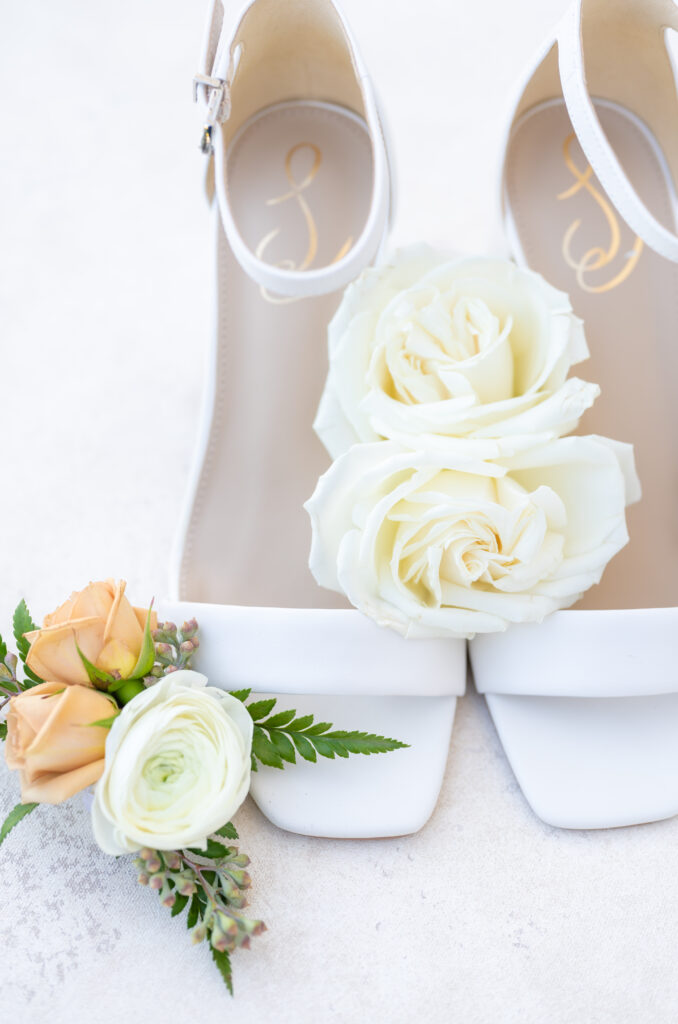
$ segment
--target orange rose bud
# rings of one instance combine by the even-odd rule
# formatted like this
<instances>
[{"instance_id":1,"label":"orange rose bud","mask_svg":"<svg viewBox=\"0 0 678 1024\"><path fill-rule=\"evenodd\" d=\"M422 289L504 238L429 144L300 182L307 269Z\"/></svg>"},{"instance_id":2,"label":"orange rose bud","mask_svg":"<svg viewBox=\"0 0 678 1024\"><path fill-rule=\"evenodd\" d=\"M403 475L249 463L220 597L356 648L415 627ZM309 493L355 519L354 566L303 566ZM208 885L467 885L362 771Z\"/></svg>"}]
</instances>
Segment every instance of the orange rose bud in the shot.
<instances>
[{"instance_id":1,"label":"orange rose bud","mask_svg":"<svg viewBox=\"0 0 678 1024\"><path fill-rule=\"evenodd\" d=\"M8 706L5 756L9 768L19 770L21 778L21 802L60 803L97 781L103 772L106 739L109 729L91 723L109 718L114 710L111 700L92 688L78 685L64 686L63 682L50 681L38 685L12 698Z\"/></svg>"},{"instance_id":2,"label":"orange rose bud","mask_svg":"<svg viewBox=\"0 0 678 1024\"><path fill-rule=\"evenodd\" d=\"M125 596L125 582L111 580L91 583L81 591L75 593L55 611L45 617L43 628L24 634L31 645L26 663L39 677L71 685L75 684L90 685L87 672L78 653L78 647L89 661L101 670L112 673L117 671L122 678L128 678L135 666L142 646L147 610L133 607ZM151 629L157 628L157 615L151 612Z\"/></svg>"}]
</instances>

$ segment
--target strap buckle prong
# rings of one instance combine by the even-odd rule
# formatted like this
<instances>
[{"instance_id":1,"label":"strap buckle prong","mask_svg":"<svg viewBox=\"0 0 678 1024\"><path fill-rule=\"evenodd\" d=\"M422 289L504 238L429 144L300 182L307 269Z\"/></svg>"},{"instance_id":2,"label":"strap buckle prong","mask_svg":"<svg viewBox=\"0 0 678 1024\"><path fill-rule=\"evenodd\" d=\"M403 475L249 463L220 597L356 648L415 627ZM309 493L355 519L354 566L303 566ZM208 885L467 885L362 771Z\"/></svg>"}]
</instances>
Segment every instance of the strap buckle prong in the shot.
<instances>
[{"instance_id":1,"label":"strap buckle prong","mask_svg":"<svg viewBox=\"0 0 678 1024\"><path fill-rule=\"evenodd\" d=\"M222 94L219 99L223 98L223 92L225 85L224 80L219 78L199 73L194 76L193 81L193 101L197 103L199 86L203 86L206 90L210 89L219 91Z\"/></svg>"},{"instance_id":2,"label":"strap buckle prong","mask_svg":"<svg viewBox=\"0 0 678 1024\"><path fill-rule=\"evenodd\" d=\"M202 152L209 154L213 153L212 134L215 123L226 121L230 113L230 96L227 82L220 78L203 74L196 74L193 79L193 100L197 102L200 88L205 89L207 104L206 119L201 136L200 145Z\"/></svg>"}]
</instances>

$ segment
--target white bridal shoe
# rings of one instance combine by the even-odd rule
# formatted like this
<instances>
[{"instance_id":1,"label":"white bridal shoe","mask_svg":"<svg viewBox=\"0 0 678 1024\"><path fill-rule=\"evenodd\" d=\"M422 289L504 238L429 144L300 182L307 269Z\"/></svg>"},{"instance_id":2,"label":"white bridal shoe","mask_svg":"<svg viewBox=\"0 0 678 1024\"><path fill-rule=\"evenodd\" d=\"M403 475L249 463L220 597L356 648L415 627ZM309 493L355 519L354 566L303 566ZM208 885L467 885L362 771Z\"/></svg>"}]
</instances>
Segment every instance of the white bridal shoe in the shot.
<instances>
[{"instance_id":1,"label":"white bridal shoe","mask_svg":"<svg viewBox=\"0 0 678 1024\"><path fill-rule=\"evenodd\" d=\"M390 190L388 159L373 91L343 17L331 0L255 0L230 18L218 0L210 17L203 67L195 82L207 108L203 147L213 152L217 262L215 343L199 455L174 566L174 598L159 608L162 618L198 618L204 641L197 666L216 686L290 695L281 706L307 711L339 728L359 729L397 738L412 746L387 755L298 764L293 770L260 769L252 778L252 795L264 814L282 828L310 835L349 837L388 836L415 832L434 809L443 776L457 697L464 691L466 654L463 640L431 640L408 644L317 586L309 571L310 526L303 505L329 461L311 429L327 371L327 327L344 288L377 256L388 229Z\"/></svg>"},{"instance_id":2,"label":"white bridal shoe","mask_svg":"<svg viewBox=\"0 0 678 1024\"><path fill-rule=\"evenodd\" d=\"M664 40L666 29L678 29L678 11L670 0L576 0L519 96L506 145L502 187L504 224L514 257L570 294L575 311L583 317L592 359L585 375L602 386L602 397L583 422L584 431L609 434L634 444L644 498L628 513L630 542L575 611L558 611L541 624L513 625L506 633L479 636L471 642L470 652L477 689L484 694L516 777L534 811L548 823L569 828L599 828L651 821L678 814L678 669L675 656L678 613L674 573L678 560L678 460L673 446L678 430L675 389L678 378L678 252L676 188L678 181L678 101L672 65Z\"/></svg>"}]
</instances>

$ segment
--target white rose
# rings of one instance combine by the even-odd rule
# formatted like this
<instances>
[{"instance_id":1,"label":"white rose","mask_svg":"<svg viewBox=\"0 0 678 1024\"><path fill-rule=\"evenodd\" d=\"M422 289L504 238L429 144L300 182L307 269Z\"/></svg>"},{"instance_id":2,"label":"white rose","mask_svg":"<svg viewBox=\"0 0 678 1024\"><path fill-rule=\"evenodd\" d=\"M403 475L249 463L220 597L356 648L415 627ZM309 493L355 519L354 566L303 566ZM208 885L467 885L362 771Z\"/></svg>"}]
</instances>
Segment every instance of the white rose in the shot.
<instances>
[{"instance_id":1,"label":"white rose","mask_svg":"<svg viewBox=\"0 0 678 1024\"><path fill-rule=\"evenodd\" d=\"M464 441L416 452L390 441L355 446L330 466L307 505L314 526L310 568L320 585L342 592L365 614L407 636L471 636L476 633L504 630L510 622L541 621L548 613L575 603L590 586L598 582L609 559L628 542L624 507L641 496L630 447L599 437L571 436L536 446L526 443L493 462L482 461L487 454L485 442Z\"/></svg>"},{"instance_id":2,"label":"white rose","mask_svg":"<svg viewBox=\"0 0 678 1024\"><path fill-rule=\"evenodd\" d=\"M92 810L94 837L101 848L110 855L131 852L145 846L161 850L204 846L206 838L226 823L240 806L249 791L253 722L243 703L222 690L207 686L207 678L196 672L182 669L165 677L129 702L114 721L107 739L104 772L96 788Z\"/></svg>"},{"instance_id":3,"label":"white rose","mask_svg":"<svg viewBox=\"0 0 678 1024\"><path fill-rule=\"evenodd\" d=\"M570 432L600 392L597 386L575 378L567 380L571 366L589 357L581 321L574 316L568 296L549 285L540 275L503 260L480 258L450 260L426 247L412 247L397 254L392 264L366 271L347 291L329 329L329 373L315 423L316 431L333 459L356 443L388 438L408 442L422 434L486 438L536 434L543 440Z\"/></svg>"}]
</instances>

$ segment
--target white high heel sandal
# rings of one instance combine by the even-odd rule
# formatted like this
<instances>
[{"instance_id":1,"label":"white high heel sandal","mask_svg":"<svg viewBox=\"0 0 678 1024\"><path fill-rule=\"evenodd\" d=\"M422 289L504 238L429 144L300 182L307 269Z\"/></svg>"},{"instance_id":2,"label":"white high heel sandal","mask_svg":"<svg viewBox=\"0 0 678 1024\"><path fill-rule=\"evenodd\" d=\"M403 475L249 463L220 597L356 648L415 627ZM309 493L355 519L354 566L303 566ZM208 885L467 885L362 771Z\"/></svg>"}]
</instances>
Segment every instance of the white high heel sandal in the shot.
<instances>
[{"instance_id":1,"label":"white high heel sandal","mask_svg":"<svg viewBox=\"0 0 678 1024\"><path fill-rule=\"evenodd\" d=\"M410 644L348 608L344 600L317 587L309 571L310 526L303 505L328 461L311 428L326 375L327 327L344 287L375 258L387 233L391 193L388 160L373 91L343 17L331 0L255 0L230 20L217 0L209 22L202 75L195 80L208 108L203 148L213 149L217 246L217 308L214 353L199 454L174 565L174 602L161 604L161 616L174 619L196 615L204 638L197 667L216 685L294 696L284 704L344 727L381 733L412 745L388 755L299 765L293 770L260 769L253 777L251 792L260 809L279 827L306 834L343 837L389 836L417 831L432 814L442 781L457 697L465 691L465 643L438 639Z\"/></svg>"},{"instance_id":2,"label":"white high heel sandal","mask_svg":"<svg viewBox=\"0 0 678 1024\"><path fill-rule=\"evenodd\" d=\"M514 256L570 294L575 311L583 317L591 354L585 376L602 386L602 396L583 422L583 432L601 432L634 443L644 498L629 513L630 544L608 567L601 583L589 591L577 610L558 611L541 625L512 626L506 634L478 636L469 647L477 689L484 694L513 770L533 810L548 823L569 828L599 828L651 821L678 814L678 671L675 657L678 599L673 573L678 565L678 459L669 446L678 435L676 384L678 377L678 252L676 188L678 181L678 101L673 70L664 37L666 28L678 29L678 11L670 0L575 0L521 93L512 117L503 166L502 194L505 229Z\"/></svg>"}]
</instances>

